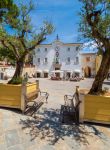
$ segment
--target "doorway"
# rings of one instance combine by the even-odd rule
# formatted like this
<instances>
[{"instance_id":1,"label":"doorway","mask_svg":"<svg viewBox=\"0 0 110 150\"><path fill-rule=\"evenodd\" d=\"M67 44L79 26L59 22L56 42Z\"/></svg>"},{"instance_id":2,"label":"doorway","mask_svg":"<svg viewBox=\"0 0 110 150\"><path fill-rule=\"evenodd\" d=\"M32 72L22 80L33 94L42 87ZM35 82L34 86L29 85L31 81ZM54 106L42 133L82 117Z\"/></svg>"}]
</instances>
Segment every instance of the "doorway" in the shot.
<instances>
[{"instance_id":1,"label":"doorway","mask_svg":"<svg viewBox=\"0 0 110 150\"><path fill-rule=\"evenodd\" d=\"M87 66L84 71L85 75L85 77L91 77L91 68Z\"/></svg>"},{"instance_id":2,"label":"doorway","mask_svg":"<svg viewBox=\"0 0 110 150\"><path fill-rule=\"evenodd\" d=\"M37 78L41 78L41 73L37 73Z\"/></svg>"},{"instance_id":3,"label":"doorway","mask_svg":"<svg viewBox=\"0 0 110 150\"><path fill-rule=\"evenodd\" d=\"M56 77L60 78L60 73L55 73Z\"/></svg>"},{"instance_id":4,"label":"doorway","mask_svg":"<svg viewBox=\"0 0 110 150\"><path fill-rule=\"evenodd\" d=\"M69 72L67 72L66 75L67 78L70 78L71 77L71 73Z\"/></svg>"},{"instance_id":5,"label":"doorway","mask_svg":"<svg viewBox=\"0 0 110 150\"><path fill-rule=\"evenodd\" d=\"M44 74L44 78L48 78L48 73L45 72Z\"/></svg>"}]
</instances>

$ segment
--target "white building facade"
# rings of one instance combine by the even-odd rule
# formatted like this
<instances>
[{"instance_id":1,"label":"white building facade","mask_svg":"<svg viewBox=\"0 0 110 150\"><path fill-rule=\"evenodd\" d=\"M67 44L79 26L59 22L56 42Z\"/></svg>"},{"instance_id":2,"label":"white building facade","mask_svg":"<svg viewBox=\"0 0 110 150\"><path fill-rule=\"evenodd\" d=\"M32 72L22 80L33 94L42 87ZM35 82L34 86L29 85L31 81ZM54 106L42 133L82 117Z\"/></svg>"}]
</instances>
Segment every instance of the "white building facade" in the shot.
<instances>
[{"instance_id":1,"label":"white building facade","mask_svg":"<svg viewBox=\"0 0 110 150\"><path fill-rule=\"evenodd\" d=\"M36 46L35 52L33 58L33 65L35 65L36 71L36 76L39 77L46 77L44 78L51 76L55 71L60 70L57 72L60 72L62 77L65 76L71 77L76 73L77 75L77 73L81 75L81 57L80 52L82 44L83 43L64 43L59 40L57 36L57 39L51 44L42 44L37 47Z\"/></svg>"}]
</instances>

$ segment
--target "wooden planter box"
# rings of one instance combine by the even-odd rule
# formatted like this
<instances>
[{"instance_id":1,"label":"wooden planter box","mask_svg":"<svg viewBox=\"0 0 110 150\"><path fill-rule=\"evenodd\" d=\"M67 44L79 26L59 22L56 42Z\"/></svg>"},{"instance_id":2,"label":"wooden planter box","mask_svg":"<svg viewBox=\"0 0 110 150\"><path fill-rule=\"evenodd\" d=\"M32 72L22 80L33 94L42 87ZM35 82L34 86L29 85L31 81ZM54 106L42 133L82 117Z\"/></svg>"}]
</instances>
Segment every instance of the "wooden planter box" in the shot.
<instances>
[{"instance_id":1,"label":"wooden planter box","mask_svg":"<svg viewBox=\"0 0 110 150\"><path fill-rule=\"evenodd\" d=\"M80 99L82 102L80 106L80 120L81 122L86 121L99 123L110 124L110 96L99 96L86 94L80 93Z\"/></svg>"},{"instance_id":2,"label":"wooden planter box","mask_svg":"<svg viewBox=\"0 0 110 150\"><path fill-rule=\"evenodd\" d=\"M5 107L13 108L17 108L23 111L24 111L25 105L25 98L24 100L25 96L24 95L28 94L37 90L39 91L39 83L37 80L37 82L28 84L18 85L4 84L0 84L0 106Z\"/></svg>"}]
</instances>

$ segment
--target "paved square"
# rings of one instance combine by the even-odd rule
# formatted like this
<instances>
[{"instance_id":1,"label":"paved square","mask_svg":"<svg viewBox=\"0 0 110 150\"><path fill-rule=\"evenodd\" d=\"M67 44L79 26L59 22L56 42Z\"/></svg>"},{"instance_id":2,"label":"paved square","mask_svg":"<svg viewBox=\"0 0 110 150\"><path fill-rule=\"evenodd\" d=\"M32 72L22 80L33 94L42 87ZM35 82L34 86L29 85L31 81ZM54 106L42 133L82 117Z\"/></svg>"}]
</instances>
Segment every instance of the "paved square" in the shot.
<instances>
[{"instance_id":1,"label":"paved square","mask_svg":"<svg viewBox=\"0 0 110 150\"><path fill-rule=\"evenodd\" d=\"M88 150L86 149L93 150L109 150L110 148L110 127L106 126L98 126L91 124L83 124L78 127L74 125L62 125L59 120L60 116L60 108L61 106L64 102L64 95L67 94L73 94L75 90L75 88L78 84L81 88L90 88L93 81L93 79L87 79L83 81L79 82L59 81L52 81L48 79L40 79L40 85L41 91L46 91L50 94L49 95L48 103L43 105L35 115L34 118L27 116L22 115L19 111L11 109L0 109L0 123L1 121L0 127L1 131L0 132L0 150L35 150ZM110 83L108 82L107 81L105 85L104 83L104 87L110 87Z\"/></svg>"}]
</instances>

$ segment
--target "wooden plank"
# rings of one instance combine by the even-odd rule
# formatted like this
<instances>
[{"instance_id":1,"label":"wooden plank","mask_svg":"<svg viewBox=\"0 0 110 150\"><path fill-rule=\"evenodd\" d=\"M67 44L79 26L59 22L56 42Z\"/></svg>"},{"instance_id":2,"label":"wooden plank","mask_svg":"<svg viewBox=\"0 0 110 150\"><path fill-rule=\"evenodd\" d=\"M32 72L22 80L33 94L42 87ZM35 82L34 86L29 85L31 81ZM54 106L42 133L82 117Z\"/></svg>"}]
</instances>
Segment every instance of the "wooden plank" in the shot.
<instances>
[{"instance_id":1,"label":"wooden plank","mask_svg":"<svg viewBox=\"0 0 110 150\"><path fill-rule=\"evenodd\" d=\"M102 115L106 115L110 114L110 106L108 109L104 109L102 108L96 109L86 108L85 110L85 114L91 113L96 114Z\"/></svg>"},{"instance_id":2,"label":"wooden plank","mask_svg":"<svg viewBox=\"0 0 110 150\"><path fill-rule=\"evenodd\" d=\"M84 120L88 120L89 121L93 120L97 122L98 122L98 121L103 123L106 122L110 123L110 97L99 96L91 95L87 95L85 96L84 111Z\"/></svg>"},{"instance_id":3,"label":"wooden plank","mask_svg":"<svg viewBox=\"0 0 110 150\"><path fill-rule=\"evenodd\" d=\"M8 107L13 106L20 106L20 101L14 100L6 100L2 99L1 101L0 99L0 107L1 105L4 106L10 106Z\"/></svg>"},{"instance_id":4,"label":"wooden plank","mask_svg":"<svg viewBox=\"0 0 110 150\"><path fill-rule=\"evenodd\" d=\"M32 92L36 91L36 84L34 84L32 85L27 87L27 94L31 93Z\"/></svg>"},{"instance_id":5,"label":"wooden plank","mask_svg":"<svg viewBox=\"0 0 110 150\"><path fill-rule=\"evenodd\" d=\"M89 95L85 96L85 104L86 102L89 103L94 103L92 104L96 103L99 103L110 104L110 97L106 97L98 96L89 96L91 95L87 96Z\"/></svg>"},{"instance_id":6,"label":"wooden plank","mask_svg":"<svg viewBox=\"0 0 110 150\"><path fill-rule=\"evenodd\" d=\"M104 122L105 121L110 123L110 114L109 116L107 115L101 115L88 113L86 114L85 115L85 119L91 120L102 121Z\"/></svg>"},{"instance_id":7,"label":"wooden plank","mask_svg":"<svg viewBox=\"0 0 110 150\"><path fill-rule=\"evenodd\" d=\"M20 108L21 104L21 85L15 85L1 84L0 87L0 106L8 107L19 108Z\"/></svg>"},{"instance_id":8,"label":"wooden plank","mask_svg":"<svg viewBox=\"0 0 110 150\"><path fill-rule=\"evenodd\" d=\"M101 109L99 108L104 109L110 109L110 104L106 104L98 103L100 104L93 103L95 104L91 103L86 103L85 105L85 109L91 109L95 110L96 109Z\"/></svg>"}]
</instances>

